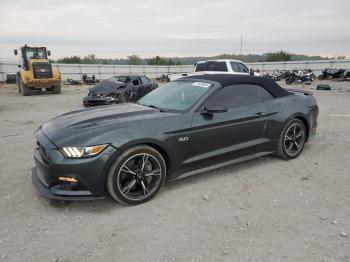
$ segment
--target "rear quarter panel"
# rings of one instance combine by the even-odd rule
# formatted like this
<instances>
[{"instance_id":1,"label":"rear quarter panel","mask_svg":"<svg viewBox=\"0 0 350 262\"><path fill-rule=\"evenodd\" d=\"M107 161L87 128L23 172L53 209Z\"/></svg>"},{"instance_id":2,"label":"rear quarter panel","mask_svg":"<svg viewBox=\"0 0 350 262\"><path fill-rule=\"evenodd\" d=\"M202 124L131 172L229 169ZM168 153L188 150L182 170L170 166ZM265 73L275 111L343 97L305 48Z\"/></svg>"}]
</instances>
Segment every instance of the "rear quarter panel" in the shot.
<instances>
[{"instance_id":1,"label":"rear quarter panel","mask_svg":"<svg viewBox=\"0 0 350 262\"><path fill-rule=\"evenodd\" d=\"M268 118L265 132L265 136L272 141L277 142L284 127L288 121L294 118L298 117L306 120L308 127L306 128L311 129L315 124L315 122L317 126L317 114L312 110L316 105L316 101L313 96L301 94L292 94L285 97L279 98L272 100L267 101L263 102L266 112L272 115Z\"/></svg>"}]
</instances>

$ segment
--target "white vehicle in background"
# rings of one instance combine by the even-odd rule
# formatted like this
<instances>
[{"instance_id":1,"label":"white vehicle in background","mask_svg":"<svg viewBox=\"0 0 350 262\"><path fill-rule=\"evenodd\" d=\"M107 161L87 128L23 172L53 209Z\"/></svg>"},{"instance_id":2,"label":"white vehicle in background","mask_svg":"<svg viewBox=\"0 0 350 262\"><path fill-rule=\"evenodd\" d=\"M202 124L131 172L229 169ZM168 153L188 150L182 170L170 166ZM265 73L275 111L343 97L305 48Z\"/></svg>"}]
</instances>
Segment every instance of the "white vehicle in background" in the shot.
<instances>
[{"instance_id":1,"label":"white vehicle in background","mask_svg":"<svg viewBox=\"0 0 350 262\"><path fill-rule=\"evenodd\" d=\"M238 60L224 59L219 59L215 60L199 61L195 64L195 68L194 72L188 73L174 74L168 75L169 81L173 81L180 78L188 76L200 75L207 74L232 74L249 75L251 71L243 62Z\"/></svg>"}]
</instances>

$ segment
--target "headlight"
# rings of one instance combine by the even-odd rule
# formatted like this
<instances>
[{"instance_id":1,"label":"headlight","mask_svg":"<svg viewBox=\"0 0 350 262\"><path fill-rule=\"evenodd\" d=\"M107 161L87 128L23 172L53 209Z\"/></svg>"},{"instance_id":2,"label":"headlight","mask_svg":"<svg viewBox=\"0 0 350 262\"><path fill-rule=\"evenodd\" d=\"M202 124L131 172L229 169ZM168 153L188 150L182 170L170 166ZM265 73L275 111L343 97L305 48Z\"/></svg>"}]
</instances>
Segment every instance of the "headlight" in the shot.
<instances>
[{"instance_id":1,"label":"headlight","mask_svg":"<svg viewBox=\"0 0 350 262\"><path fill-rule=\"evenodd\" d=\"M106 144L102 145L99 145L83 147L62 147L60 150L61 154L62 153L65 158L85 158L95 156L102 152L108 145Z\"/></svg>"}]
</instances>

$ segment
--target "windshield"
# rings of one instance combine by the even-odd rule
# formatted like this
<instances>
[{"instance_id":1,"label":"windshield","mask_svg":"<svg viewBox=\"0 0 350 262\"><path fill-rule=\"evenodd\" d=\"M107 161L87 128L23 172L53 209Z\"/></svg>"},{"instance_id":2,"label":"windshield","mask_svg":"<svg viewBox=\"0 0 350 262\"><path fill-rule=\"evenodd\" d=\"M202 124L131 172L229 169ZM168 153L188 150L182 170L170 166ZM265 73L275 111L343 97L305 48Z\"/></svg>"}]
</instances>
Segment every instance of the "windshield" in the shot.
<instances>
[{"instance_id":1,"label":"windshield","mask_svg":"<svg viewBox=\"0 0 350 262\"><path fill-rule=\"evenodd\" d=\"M35 48L27 47L25 50L26 54L26 58L29 59L47 59L46 49L44 48Z\"/></svg>"},{"instance_id":2,"label":"windshield","mask_svg":"<svg viewBox=\"0 0 350 262\"><path fill-rule=\"evenodd\" d=\"M181 81L174 81L176 82L171 82L160 87L151 92L139 100L138 103L147 106L158 108L162 110L179 111L185 111L189 109L206 93L207 93L212 85L208 83L203 82Z\"/></svg>"},{"instance_id":3,"label":"windshield","mask_svg":"<svg viewBox=\"0 0 350 262\"><path fill-rule=\"evenodd\" d=\"M128 83L130 80L130 78L126 76L114 76L109 79L109 80L113 82L120 83Z\"/></svg>"}]
</instances>

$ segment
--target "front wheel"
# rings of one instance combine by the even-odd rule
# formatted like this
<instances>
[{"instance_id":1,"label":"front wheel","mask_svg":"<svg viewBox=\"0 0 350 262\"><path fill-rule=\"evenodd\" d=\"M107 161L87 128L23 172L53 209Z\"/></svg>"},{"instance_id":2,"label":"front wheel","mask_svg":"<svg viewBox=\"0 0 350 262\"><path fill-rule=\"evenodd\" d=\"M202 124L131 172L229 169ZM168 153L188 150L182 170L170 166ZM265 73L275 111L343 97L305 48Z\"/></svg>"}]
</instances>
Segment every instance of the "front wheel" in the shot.
<instances>
[{"instance_id":1,"label":"front wheel","mask_svg":"<svg viewBox=\"0 0 350 262\"><path fill-rule=\"evenodd\" d=\"M141 204L149 200L156 195L164 183L166 175L166 165L164 159L160 153L153 148L146 145L139 145L141 146L136 146L127 150L117 158L110 168L107 178L106 184L107 190L113 199L122 204L129 205Z\"/></svg>"},{"instance_id":2,"label":"front wheel","mask_svg":"<svg viewBox=\"0 0 350 262\"><path fill-rule=\"evenodd\" d=\"M306 140L306 129L304 124L301 120L297 119L291 119L285 126L282 132L278 143L276 152L277 156L286 160L292 159L297 157L302 151L304 147Z\"/></svg>"},{"instance_id":3,"label":"front wheel","mask_svg":"<svg viewBox=\"0 0 350 262\"><path fill-rule=\"evenodd\" d=\"M125 94L119 93L121 94L117 95L117 98L116 103L121 104L122 103L126 103L127 101L127 100L124 95Z\"/></svg>"},{"instance_id":4,"label":"front wheel","mask_svg":"<svg viewBox=\"0 0 350 262\"><path fill-rule=\"evenodd\" d=\"M19 78L19 85L20 93L24 96L30 96L32 95L32 91L29 87L24 84L21 78Z\"/></svg>"},{"instance_id":5,"label":"front wheel","mask_svg":"<svg viewBox=\"0 0 350 262\"><path fill-rule=\"evenodd\" d=\"M55 94L60 94L61 92L61 85L57 85L57 86L52 87L52 93Z\"/></svg>"},{"instance_id":6,"label":"front wheel","mask_svg":"<svg viewBox=\"0 0 350 262\"><path fill-rule=\"evenodd\" d=\"M18 92L21 93L21 88L19 80L20 82L20 77L17 73L16 82L18 88Z\"/></svg>"}]
</instances>

